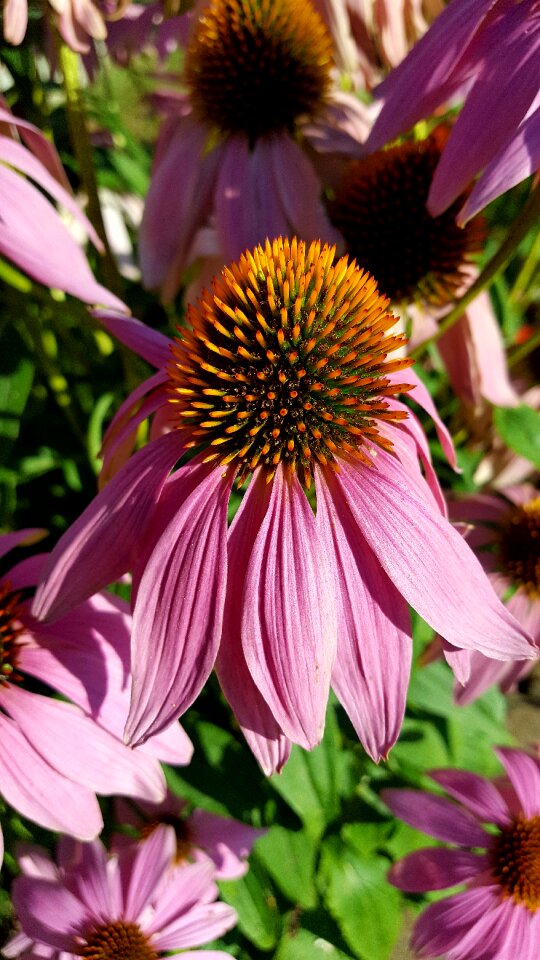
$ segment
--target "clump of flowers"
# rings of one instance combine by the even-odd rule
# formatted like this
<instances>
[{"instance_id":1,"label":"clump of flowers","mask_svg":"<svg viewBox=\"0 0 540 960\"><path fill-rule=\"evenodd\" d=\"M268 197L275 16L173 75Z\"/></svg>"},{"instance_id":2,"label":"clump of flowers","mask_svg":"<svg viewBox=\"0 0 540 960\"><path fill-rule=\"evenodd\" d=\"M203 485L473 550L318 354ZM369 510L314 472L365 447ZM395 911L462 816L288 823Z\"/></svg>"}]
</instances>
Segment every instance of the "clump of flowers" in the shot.
<instances>
[{"instance_id":1,"label":"clump of flowers","mask_svg":"<svg viewBox=\"0 0 540 960\"><path fill-rule=\"evenodd\" d=\"M416 850L393 866L388 879L405 892L420 893L465 884L465 889L429 905L416 922L411 943L420 957L445 957L450 960L475 960L482 955L498 960L516 956L531 958L536 955L540 928L540 767L537 760L522 751L504 748L496 751L506 771L507 779L493 783L465 770L435 770L429 775L452 799L415 790L387 790L381 795L393 814L412 826L452 846Z\"/></svg>"},{"instance_id":2,"label":"clump of flowers","mask_svg":"<svg viewBox=\"0 0 540 960\"><path fill-rule=\"evenodd\" d=\"M200 692L215 662L221 685L264 769L283 766L291 740L311 749L320 739L331 682L369 753L376 759L386 754L397 737L402 720L411 658L411 639L407 602L453 644L503 659L536 656L529 638L498 600L474 555L442 514L423 433L394 395L413 386L405 358L387 359L405 340L389 333L395 321L373 277L326 245L278 239L249 251L224 271L189 311L187 326L180 330L147 411L167 409L169 430L133 456L61 539L48 564L34 609L39 617L56 616L131 567L134 579L133 680L132 707L125 734L132 743L141 742L182 714ZM126 320L127 338L161 358L164 339ZM231 488L252 477L231 529L227 531L227 510ZM187 449L197 455L170 475ZM316 516L307 495L314 484L317 501ZM430 482L421 474L420 457Z\"/></svg>"}]
</instances>

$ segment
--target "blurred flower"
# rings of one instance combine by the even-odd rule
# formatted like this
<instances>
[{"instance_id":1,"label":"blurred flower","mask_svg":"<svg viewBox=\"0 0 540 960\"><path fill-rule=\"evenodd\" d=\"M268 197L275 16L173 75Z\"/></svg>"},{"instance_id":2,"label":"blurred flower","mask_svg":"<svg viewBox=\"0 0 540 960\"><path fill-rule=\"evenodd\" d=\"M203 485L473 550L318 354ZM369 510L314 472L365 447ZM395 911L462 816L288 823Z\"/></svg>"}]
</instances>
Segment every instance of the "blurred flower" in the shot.
<instances>
[{"instance_id":1,"label":"blurred flower","mask_svg":"<svg viewBox=\"0 0 540 960\"><path fill-rule=\"evenodd\" d=\"M515 617L531 635L540 650L540 492L530 485L504 489L495 494L477 494L463 497L450 502L451 519L472 525L465 538L474 550L498 594ZM497 682L505 693L524 675L530 671L532 664L528 661L496 662L475 651L458 651L444 643L443 649L460 682L455 694L457 702L463 704L470 703Z\"/></svg>"},{"instance_id":2,"label":"blurred flower","mask_svg":"<svg viewBox=\"0 0 540 960\"><path fill-rule=\"evenodd\" d=\"M46 140L37 128L15 117L0 102L0 120L2 127L0 138L0 192L2 213L0 220L0 253L34 279L46 286L62 290L88 303L101 304L114 309L127 310L123 302L95 281L84 254L54 207L44 196L44 190L76 219L98 250L103 247L90 223L80 210L69 190L66 178L55 150ZM30 149L24 146L15 137L14 128L18 129Z\"/></svg>"},{"instance_id":3,"label":"blurred flower","mask_svg":"<svg viewBox=\"0 0 540 960\"><path fill-rule=\"evenodd\" d=\"M248 870L247 859L255 841L266 833L235 820L197 809L189 812L185 801L169 791L164 801L158 804L120 800L116 801L116 822L120 825L128 826L136 830L139 840L149 837L160 824L169 824L174 830L176 841L176 863L213 861L216 880L232 880L243 876ZM120 849L133 842L132 835L118 833L114 840L115 849Z\"/></svg>"},{"instance_id":4,"label":"blurred flower","mask_svg":"<svg viewBox=\"0 0 540 960\"><path fill-rule=\"evenodd\" d=\"M159 289L165 301L172 298L180 286L182 272L192 258L191 250L197 231L214 219L224 262L271 236L297 234L305 239L337 240L321 201L322 185L304 148L310 140L318 150L356 155L367 132L366 110L352 94L332 93L331 74L333 47L329 33L309 0L279 0L262 4L253 0L213 0L197 6L185 54L184 82L187 92L167 96L168 117L160 133L140 235L140 260L145 285Z\"/></svg>"},{"instance_id":5,"label":"blurred flower","mask_svg":"<svg viewBox=\"0 0 540 960\"><path fill-rule=\"evenodd\" d=\"M330 682L346 709L367 751L376 759L387 754L401 727L411 656L408 602L452 643L500 658L536 656L528 637L499 602L473 553L444 517L425 437L417 420L393 395L412 386L419 401L435 413L430 396L409 371L407 359L388 360L386 355L403 345L403 337L386 335L395 322L373 278L326 246L279 239L247 253L220 274L190 312L173 345L132 320L108 322L162 368L152 380L155 392L144 401L145 384L135 392L145 411L166 411L170 430L134 455L57 544L35 602L36 616L58 615L131 567L134 575L133 694L126 735L135 744L183 713L199 694L215 662L221 686L264 770L280 768L287 758L290 740L311 749L322 737ZM227 511L232 486L251 475L251 481L228 534ZM168 477L185 451L194 449L199 455ZM307 496L314 480L317 499L316 518ZM130 426L127 400L121 414Z\"/></svg>"},{"instance_id":6,"label":"blurred flower","mask_svg":"<svg viewBox=\"0 0 540 960\"><path fill-rule=\"evenodd\" d=\"M429 186L448 135L447 127L439 126L425 140L405 142L398 146L373 153L351 163L335 192L335 197L329 208L331 220L343 235L348 253L376 277L382 291L398 306L403 317L413 323L409 347L414 349L437 332L437 320L445 314L449 302L463 294L478 273L472 263L482 249L485 230L483 218L477 216L462 228L456 224L455 217L464 197L459 198L443 213L433 218L426 208ZM502 337L487 294L481 294L437 344L453 388L464 403L478 408L482 399L498 405L515 405L518 399L510 383Z\"/></svg>"},{"instance_id":7,"label":"blurred flower","mask_svg":"<svg viewBox=\"0 0 540 960\"><path fill-rule=\"evenodd\" d=\"M428 116L460 91L464 91L465 102L443 152L430 189L428 207L437 216L455 201L477 174L481 175L458 216L458 222L466 222L491 201L538 169L540 162L540 3L536 0L452 0L408 56L383 82L376 93L386 100L368 141L368 149L378 149L412 127L419 120Z\"/></svg>"},{"instance_id":8,"label":"blurred flower","mask_svg":"<svg viewBox=\"0 0 540 960\"><path fill-rule=\"evenodd\" d=\"M39 624L30 614L31 595L44 560L43 553L21 561L0 578L0 726L2 746L0 753L0 792L16 810L45 827L91 840L102 828L102 820L95 794L125 794L156 802L165 795L165 782L157 757L173 763L188 763L193 749L181 727L169 729L136 752L126 747L121 738L130 699L129 648L131 619L124 603L110 594L99 594L84 602L55 624ZM31 541L34 530L0 536L0 557L16 545ZM34 692L32 681L37 680L73 701L69 703Z\"/></svg>"},{"instance_id":9,"label":"blurred flower","mask_svg":"<svg viewBox=\"0 0 540 960\"><path fill-rule=\"evenodd\" d=\"M49 0L52 15L57 29L67 45L76 52L87 53L91 50L91 40L104 40L107 36L106 19L116 20L122 16L129 0L111 0L98 0L97 4L89 0ZM13 44L18 45L24 40L28 24L28 0L4 0L4 39Z\"/></svg>"},{"instance_id":10,"label":"blurred flower","mask_svg":"<svg viewBox=\"0 0 540 960\"><path fill-rule=\"evenodd\" d=\"M482 440L483 448L488 451L482 459L475 472L474 481L477 486L490 486L499 490L522 483L530 478L535 471L534 465L527 459L518 455L508 448L491 424L481 424L481 435L474 436L474 424L472 432L474 440ZM520 403L531 407L540 411L540 386L533 386L523 391L523 384L517 383L513 387L517 392Z\"/></svg>"},{"instance_id":11,"label":"blurred flower","mask_svg":"<svg viewBox=\"0 0 540 960\"><path fill-rule=\"evenodd\" d=\"M448 848L432 847L415 851L394 865L389 875L390 882L406 892L418 893L466 884L464 891L430 904L415 923L411 945L420 957L444 957L448 960L532 960L537 956L540 937L540 768L537 761L522 751L504 748L496 751L507 773L508 782L496 785L468 771L451 769L434 771L430 775L453 799L414 790L385 790L381 795L393 814L415 828L454 846ZM490 833L482 825L489 824Z\"/></svg>"},{"instance_id":12,"label":"blurred flower","mask_svg":"<svg viewBox=\"0 0 540 960\"><path fill-rule=\"evenodd\" d=\"M192 950L220 936L236 924L236 913L232 908L216 900L218 892L211 862L174 867L175 839L173 828L160 825L146 841L123 851L117 856L108 857L102 843L59 845L58 867L38 849L27 850L21 859L22 874L14 883L13 902L22 930L4 949L4 955L10 957L47 956L63 960L77 960L80 956L102 960L153 960L180 952L188 960L230 960L229 954L220 951Z\"/></svg>"}]
</instances>

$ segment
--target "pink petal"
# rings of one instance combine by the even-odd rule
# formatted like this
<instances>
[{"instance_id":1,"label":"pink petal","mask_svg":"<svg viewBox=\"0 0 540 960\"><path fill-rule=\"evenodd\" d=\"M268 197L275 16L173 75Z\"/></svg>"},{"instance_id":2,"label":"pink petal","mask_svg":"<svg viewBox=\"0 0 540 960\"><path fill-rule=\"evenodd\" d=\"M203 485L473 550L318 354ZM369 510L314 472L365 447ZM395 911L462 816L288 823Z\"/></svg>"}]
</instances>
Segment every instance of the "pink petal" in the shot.
<instances>
[{"instance_id":1,"label":"pink petal","mask_svg":"<svg viewBox=\"0 0 540 960\"><path fill-rule=\"evenodd\" d=\"M137 551L137 544L151 518L152 512L168 473L182 454L182 447L177 435L172 433L149 444L134 455L126 465L97 496L62 537L51 554L33 604L33 612L36 617L52 619L59 616L106 585L120 578L131 566Z\"/></svg>"},{"instance_id":2,"label":"pink petal","mask_svg":"<svg viewBox=\"0 0 540 960\"><path fill-rule=\"evenodd\" d=\"M71 188L57 152L54 146L37 127L11 113L3 97L0 97L0 113L0 121L8 124L10 128L14 127L19 133L22 139L34 155L56 180L70 193ZM89 235L98 249L103 248L93 228ZM26 8L26 0L15 0L21 7Z\"/></svg>"},{"instance_id":3,"label":"pink petal","mask_svg":"<svg viewBox=\"0 0 540 960\"><path fill-rule=\"evenodd\" d=\"M154 735L144 744L140 746L138 750L157 758L164 763L182 766L189 764L192 758L194 747L187 734L179 723L175 722L158 734Z\"/></svg>"},{"instance_id":4,"label":"pink petal","mask_svg":"<svg viewBox=\"0 0 540 960\"><path fill-rule=\"evenodd\" d=\"M189 819L189 831L194 844L204 850L213 859L216 869L215 875L217 879L235 879L242 876L247 872L248 866L246 861L256 840L265 834L265 830L257 830L238 821L212 814L202 810L195 810Z\"/></svg>"},{"instance_id":5,"label":"pink petal","mask_svg":"<svg viewBox=\"0 0 540 960\"><path fill-rule=\"evenodd\" d=\"M103 825L100 811L95 797L89 790L67 779L47 764L26 739L13 721L0 713L0 731L2 742L0 754L0 780L3 797L18 811L46 828L70 833L84 840L91 840L99 833Z\"/></svg>"},{"instance_id":6,"label":"pink petal","mask_svg":"<svg viewBox=\"0 0 540 960\"><path fill-rule=\"evenodd\" d=\"M507 145L500 150L486 168L474 187L468 199L459 214L458 222L461 226L494 199L535 172L540 167L540 108L537 108L520 126Z\"/></svg>"},{"instance_id":7,"label":"pink petal","mask_svg":"<svg viewBox=\"0 0 540 960\"><path fill-rule=\"evenodd\" d=\"M46 535L47 531L41 528L26 528L19 531L4 534L0 535L0 558L4 556L17 546L25 546L33 544L40 541Z\"/></svg>"},{"instance_id":8,"label":"pink petal","mask_svg":"<svg viewBox=\"0 0 540 960\"><path fill-rule=\"evenodd\" d=\"M421 407L432 419L442 448L448 462L453 469L457 471L456 451L450 433L440 416L429 392L414 370L410 368L390 374L389 378L391 382L408 384L412 385L412 389L408 392L408 396Z\"/></svg>"},{"instance_id":9,"label":"pink petal","mask_svg":"<svg viewBox=\"0 0 540 960\"><path fill-rule=\"evenodd\" d=\"M540 769L537 762L525 752L516 749L504 748L499 748L495 751L504 766L521 805L525 817L538 816L540 809Z\"/></svg>"},{"instance_id":10,"label":"pink petal","mask_svg":"<svg viewBox=\"0 0 540 960\"><path fill-rule=\"evenodd\" d=\"M173 827L160 824L144 842L137 845L135 857L131 857L131 851L127 851L120 859L120 868L123 876L124 894L124 915L127 920L137 921L155 894L156 889L166 872L172 868L176 851L176 839Z\"/></svg>"},{"instance_id":11,"label":"pink petal","mask_svg":"<svg viewBox=\"0 0 540 960\"><path fill-rule=\"evenodd\" d=\"M89 718L81 714L72 705L28 692L22 688L9 687L1 694L1 702L31 744L51 766L64 776L100 794L124 794L156 802L165 796L165 781L159 764L151 758L131 750Z\"/></svg>"},{"instance_id":12,"label":"pink petal","mask_svg":"<svg viewBox=\"0 0 540 960\"><path fill-rule=\"evenodd\" d=\"M209 130L190 115L177 120L174 133L153 171L150 187L146 200L139 238L140 260L144 283L151 288L166 286L167 299L174 295L180 284L181 274L187 265L189 251L197 229L203 224L210 212L213 192L222 152L220 146L206 152Z\"/></svg>"},{"instance_id":13,"label":"pink petal","mask_svg":"<svg viewBox=\"0 0 540 960\"><path fill-rule=\"evenodd\" d=\"M109 311L95 310L91 315L101 324L118 340L153 366L160 370L166 367L171 357L171 339L133 317L129 317Z\"/></svg>"},{"instance_id":14,"label":"pink petal","mask_svg":"<svg viewBox=\"0 0 540 960\"><path fill-rule=\"evenodd\" d=\"M390 882L405 892L412 893L443 889L463 883L481 874L490 864L487 856L482 857L461 849L428 848L415 851L396 863L392 868L388 876Z\"/></svg>"},{"instance_id":15,"label":"pink petal","mask_svg":"<svg viewBox=\"0 0 540 960\"><path fill-rule=\"evenodd\" d=\"M227 506L234 473L224 474L222 469L203 465L195 469L186 481L185 496L172 522L166 527L146 564L138 590L134 613L132 645L133 680L131 710L126 726L125 736L130 743L140 742L168 725L188 708L200 692L214 664L220 640L227 571L226 541L227 529Z\"/></svg>"},{"instance_id":16,"label":"pink petal","mask_svg":"<svg viewBox=\"0 0 540 960\"><path fill-rule=\"evenodd\" d=\"M510 380L504 345L500 329L492 309L488 294L483 291L467 309L466 318L469 328L479 376L479 388L481 395L491 403L500 406L515 406L518 402L518 397Z\"/></svg>"},{"instance_id":17,"label":"pink petal","mask_svg":"<svg viewBox=\"0 0 540 960\"><path fill-rule=\"evenodd\" d=\"M328 554L333 557L338 603L338 649L332 675L332 684L368 754L377 762L386 755L399 735L404 713L412 653L408 606L389 580L361 534L330 473L319 471L317 475L317 521L327 545Z\"/></svg>"},{"instance_id":18,"label":"pink petal","mask_svg":"<svg viewBox=\"0 0 540 960\"><path fill-rule=\"evenodd\" d=\"M13 890L13 901L17 916L27 935L38 941L68 952L69 957L76 946L75 939L92 918L81 902L64 886L49 881L22 876L16 879Z\"/></svg>"},{"instance_id":19,"label":"pink petal","mask_svg":"<svg viewBox=\"0 0 540 960\"><path fill-rule=\"evenodd\" d=\"M186 915L171 923L153 936L152 941L154 946L159 950L182 950L187 947L202 945L216 939L234 926L237 921L237 915L234 909L224 903L219 902L207 905L195 907Z\"/></svg>"},{"instance_id":20,"label":"pink petal","mask_svg":"<svg viewBox=\"0 0 540 960\"><path fill-rule=\"evenodd\" d=\"M261 470L254 474L229 531L228 544L228 584L223 623L222 639L216 663L216 670L221 686L251 749L265 774L269 775L282 769L290 753L290 743L284 735L272 712L256 686L246 663L241 641L242 601L249 559L257 536L269 504L271 490Z\"/></svg>"},{"instance_id":21,"label":"pink petal","mask_svg":"<svg viewBox=\"0 0 540 960\"><path fill-rule=\"evenodd\" d=\"M508 824L510 817L507 805L499 792L491 782L478 775L468 771L451 769L430 771L430 777L445 789L454 799L458 801L483 822L490 822L500 826Z\"/></svg>"},{"instance_id":22,"label":"pink petal","mask_svg":"<svg viewBox=\"0 0 540 960\"><path fill-rule=\"evenodd\" d=\"M282 210L286 211L287 219L292 232L306 241L320 239L330 243L339 242L341 238L338 232L331 225L322 203L322 186L306 156L288 134L271 138L269 142L270 160L273 170L273 177Z\"/></svg>"},{"instance_id":23,"label":"pink petal","mask_svg":"<svg viewBox=\"0 0 540 960\"><path fill-rule=\"evenodd\" d=\"M437 839L462 845L468 847L487 847L488 836L475 818L451 801L443 797L415 790L388 789L382 791L381 798L391 810L393 814L415 828Z\"/></svg>"},{"instance_id":24,"label":"pink petal","mask_svg":"<svg viewBox=\"0 0 540 960\"><path fill-rule=\"evenodd\" d=\"M498 600L478 561L463 539L440 514L433 510L427 499L421 499L409 483L404 482L404 475L395 458L379 450L374 467L342 462L339 482L360 529L390 578L411 606L436 630L456 647L475 648L497 659L533 659L536 654L529 637Z\"/></svg>"},{"instance_id":25,"label":"pink petal","mask_svg":"<svg viewBox=\"0 0 540 960\"><path fill-rule=\"evenodd\" d=\"M455 692L454 699L457 705L464 706L473 702L491 687L497 684L511 684L515 676L519 677L525 667L532 667L531 661L515 661L505 662L492 660L475 651L470 651L470 675L464 687L458 688Z\"/></svg>"},{"instance_id":26,"label":"pink petal","mask_svg":"<svg viewBox=\"0 0 540 960\"><path fill-rule=\"evenodd\" d=\"M69 865L61 864L67 874L69 889L84 905L92 917L101 918L105 921L114 915L114 900L108 874L107 855L102 843L97 840L92 843L86 844L75 844L69 859Z\"/></svg>"},{"instance_id":27,"label":"pink petal","mask_svg":"<svg viewBox=\"0 0 540 960\"><path fill-rule=\"evenodd\" d=\"M156 934L169 924L190 913L193 908L203 904L208 904L215 900L218 892L215 880L215 872L214 865L206 858L203 862L179 866L169 872L165 882L160 889L157 904L156 914L151 920L147 930L148 934Z\"/></svg>"},{"instance_id":28,"label":"pink petal","mask_svg":"<svg viewBox=\"0 0 540 960\"><path fill-rule=\"evenodd\" d=\"M332 668L336 650L336 617L333 578L316 526L313 512L295 474L287 474L281 464L275 474L269 507L259 529L249 561L244 588L242 627L242 642L247 664L254 680L284 732L290 739L311 750L322 738Z\"/></svg>"},{"instance_id":29,"label":"pink petal","mask_svg":"<svg viewBox=\"0 0 540 960\"><path fill-rule=\"evenodd\" d=\"M7 0L4 7L3 18L4 16L4 36L5 40L14 45L19 45L24 38L26 32L28 21L28 9L27 0Z\"/></svg>"},{"instance_id":30,"label":"pink petal","mask_svg":"<svg viewBox=\"0 0 540 960\"><path fill-rule=\"evenodd\" d=\"M481 886L450 897L432 904L425 910L416 923L411 942L420 957L433 957L445 954L459 945L470 929L479 919L487 914L491 915L497 907L499 898L498 888ZM462 956L458 953L456 958Z\"/></svg>"}]
</instances>

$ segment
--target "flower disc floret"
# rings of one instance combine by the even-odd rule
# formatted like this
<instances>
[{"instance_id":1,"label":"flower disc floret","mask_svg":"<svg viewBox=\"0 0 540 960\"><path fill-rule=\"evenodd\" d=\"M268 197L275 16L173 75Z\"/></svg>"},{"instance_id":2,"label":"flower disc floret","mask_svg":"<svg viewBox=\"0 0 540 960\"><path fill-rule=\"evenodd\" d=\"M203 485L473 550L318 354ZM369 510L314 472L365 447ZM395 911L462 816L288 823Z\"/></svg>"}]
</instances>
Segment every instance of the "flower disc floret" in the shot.
<instances>
[{"instance_id":1,"label":"flower disc floret","mask_svg":"<svg viewBox=\"0 0 540 960\"><path fill-rule=\"evenodd\" d=\"M529 595L536 597L540 594L540 497L536 497L528 502L513 509L501 533L500 549L503 568L516 585L523 586Z\"/></svg>"},{"instance_id":2,"label":"flower disc floret","mask_svg":"<svg viewBox=\"0 0 540 960\"><path fill-rule=\"evenodd\" d=\"M380 432L380 421L401 419L405 413L389 409L384 398L408 388L402 384L391 384L386 374L409 366L409 359L387 360L387 354L406 343L402 335L386 336L397 320L388 310L388 299L379 294L376 280L346 257L335 260L335 247L280 238L249 251L213 280L212 291L205 290L195 307L189 307L187 327L173 346L173 361L169 366L172 416L188 447L205 446L212 448L205 459L239 467L241 478L257 467L264 467L271 477L280 461L300 471L308 487L316 464L334 463L336 454L350 454L365 460L365 443L375 443L389 450L392 443Z\"/></svg>"},{"instance_id":3,"label":"flower disc floret","mask_svg":"<svg viewBox=\"0 0 540 960\"><path fill-rule=\"evenodd\" d=\"M81 956L87 960L157 960L158 955L150 946L148 940L141 930L138 924L121 920L117 920L94 928L86 936L86 942L81 948Z\"/></svg>"},{"instance_id":4,"label":"flower disc floret","mask_svg":"<svg viewBox=\"0 0 540 960\"><path fill-rule=\"evenodd\" d=\"M17 660L17 648L20 636L25 629L21 619L22 612L21 607L22 601L21 594L11 591L9 584L0 584L0 685L8 680L12 682L20 678L16 670Z\"/></svg>"},{"instance_id":5,"label":"flower disc floret","mask_svg":"<svg viewBox=\"0 0 540 960\"><path fill-rule=\"evenodd\" d=\"M382 150L353 162L348 169L331 206L331 219L344 236L349 253L377 277L381 289L393 302L421 300L437 305L452 299L466 280L465 268L473 256L480 251L484 234L483 220L477 217L464 228L456 224L455 217L463 201L462 196L440 216L432 217L426 207L429 189L446 137L445 129L439 129L422 142L409 141L386 150Z\"/></svg>"},{"instance_id":6,"label":"flower disc floret","mask_svg":"<svg viewBox=\"0 0 540 960\"><path fill-rule=\"evenodd\" d=\"M492 855L493 873L503 889L505 896L513 898L516 903L526 907L533 913L540 907L540 815L527 819L523 817L516 818L508 827L504 828L497 838Z\"/></svg>"},{"instance_id":7,"label":"flower disc floret","mask_svg":"<svg viewBox=\"0 0 540 960\"><path fill-rule=\"evenodd\" d=\"M244 133L253 141L263 135L291 129L298 118L305 114L313 115L323 104L329 87L332 58L332 42L324 24L308 0L212 0L196 21L186 55L185 76L195 110L201 119L227 133Z\"/></svg>"}]
</instances>

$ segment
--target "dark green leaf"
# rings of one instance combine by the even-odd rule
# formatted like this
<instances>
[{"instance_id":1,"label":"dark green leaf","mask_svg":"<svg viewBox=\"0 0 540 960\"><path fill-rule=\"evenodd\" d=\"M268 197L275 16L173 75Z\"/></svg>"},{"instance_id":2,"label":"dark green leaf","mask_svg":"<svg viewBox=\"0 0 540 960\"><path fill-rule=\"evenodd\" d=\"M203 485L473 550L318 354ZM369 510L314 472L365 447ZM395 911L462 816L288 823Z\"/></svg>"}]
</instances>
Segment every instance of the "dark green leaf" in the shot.
<instances>
[{"instance_id":1,"label":"dark green leaf","mask_svg":"<svg viewBox=\"0 0 540 960\"><path fill-rule=\"evenodd\" d=\"M278 887L292 902L300 905L306 909L313 909L317 903L317 894L314 881L314 872L317 846L305 832L287 830L277 825L272 827L264 837L257 842L257 856L262 861Z\"/></svg>"},{"instance_id":2,"label":"dark green leaf","mask_svg":"<svg viewBox=\"0 0 540 960\"><path fill-rule=\"evenodd\" d=\"M494 410L494 422L497 431L507 446L516 453L540 468L540 413L525 405L513 408L499 407Z\"/></svg>"}]
</instances>

